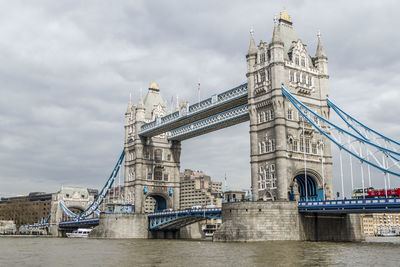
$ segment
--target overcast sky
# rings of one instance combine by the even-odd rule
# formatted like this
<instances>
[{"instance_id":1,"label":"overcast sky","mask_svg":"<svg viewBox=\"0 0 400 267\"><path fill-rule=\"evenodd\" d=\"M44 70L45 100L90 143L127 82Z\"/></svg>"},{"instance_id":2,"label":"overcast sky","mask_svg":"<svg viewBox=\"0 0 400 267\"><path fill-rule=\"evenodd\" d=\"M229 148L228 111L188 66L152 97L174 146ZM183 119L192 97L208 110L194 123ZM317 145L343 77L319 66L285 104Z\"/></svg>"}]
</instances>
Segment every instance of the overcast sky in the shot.
<instances>
[{"instance_id":1,"label":"overcast sky","mask_svg":"<svg viewBox=\"0 0 400 267\"><path fill-rule=\"evenodd\" d=\"M201 95L205 97L232 88L245 81L246 64L245 57L249 42L249 29L253 25L257 44L261 40L269 41L272 35L274 15L278 15L285 5L299 37L305 43L310 54L314 56L317 39L316 34L320 28L324 46L329 59L330 97L344 109L372 127L398 140L400 135L400 79L398 73L400 69L399 2L395 1L168 1L15 1L0 1L0 196L23 194L34 191L56 192L63 185L76 185L97 188L102 186L112 169L123 147L124 115L131 92L136 103L140 88L146 89L154 79L159 85L162 95L167 102L175 95L192 103L197 99L197 81L201 80ZM250 188L250 179L248 122L233 127L185 141L182 145L181 168L202 169L215 180L222 181L226 174L229 188Z\"/></svg>"}]
</instances>

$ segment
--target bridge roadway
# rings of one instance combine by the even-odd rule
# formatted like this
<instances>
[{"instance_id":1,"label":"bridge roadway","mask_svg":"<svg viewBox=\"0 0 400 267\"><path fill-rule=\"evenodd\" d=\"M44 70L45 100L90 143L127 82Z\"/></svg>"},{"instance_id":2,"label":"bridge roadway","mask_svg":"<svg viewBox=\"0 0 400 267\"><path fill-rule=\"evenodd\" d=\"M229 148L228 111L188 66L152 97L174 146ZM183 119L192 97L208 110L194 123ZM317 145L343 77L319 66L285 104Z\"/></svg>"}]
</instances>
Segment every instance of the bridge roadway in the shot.
<instances>
[{"instance_id":1,"label":"bridge roadway","mask_svg":"<svg viewBox=\"0 0 400 267\"><path fill-rule=\"evenodd\" d=\"M315 201L303 201L298 203L298 207L299 213L339 214L362 213L381 213L400 212L400 198L374 198L372 199L355 199L337 200ZM222 219L221 214L221 209L215 208L217 209L204 209L182 210L159 212L148 214L148 229L152 231L165 230L177 230L187 225L207 219ZM65 221L59 223L59 229L64 230L69 230L81 227L91 227L96 226L100 223L98 218L75 221Z\"/></svg>"},{"instance_id":2,"label":"bridge roadway","mask_svg":"<svg viewBox=\"0 0 400 267\"><path fill-rule=\"evenodd\" d=\"M189 127L193 128L192 123L201 121L205 123L207 118L213 117L223 122L222 118L217 116L220 114L230 114L231 118L225 118L225 122L229 120L231 126L232 125L249 119L247 109L248 95L247 82L234 88L217 95L215 95L200 102L189 106L185 111L177 111L148 123L142 125L139 136L150 137L174 130L176 130L174 136L169 136L168 140L183 140L189 138L187 134L182 134L182 130L187 129L191 130L192 133L197 132L196 136L204 133L198 126L196 130L184 127ZM241 112L240 120L233 120L232 113L235 110L240 110ZM244 105L246 108L246 112L242 111ZM221 125L213 123L217 126Z\"/></svg>"},{"instance_id":3,"label":"bridge roadway","mask_svg":"<svg viewBox=\"0 0 400 267\"><path fill-rule=\"evenodd\" d=\"M299 202L298 207L300 213L366 213L381 213L396 212L400 212L400 198L368 198L366 199L353 199L337 200L315 201L305 201Z\"/></svg>"}]
</instances>

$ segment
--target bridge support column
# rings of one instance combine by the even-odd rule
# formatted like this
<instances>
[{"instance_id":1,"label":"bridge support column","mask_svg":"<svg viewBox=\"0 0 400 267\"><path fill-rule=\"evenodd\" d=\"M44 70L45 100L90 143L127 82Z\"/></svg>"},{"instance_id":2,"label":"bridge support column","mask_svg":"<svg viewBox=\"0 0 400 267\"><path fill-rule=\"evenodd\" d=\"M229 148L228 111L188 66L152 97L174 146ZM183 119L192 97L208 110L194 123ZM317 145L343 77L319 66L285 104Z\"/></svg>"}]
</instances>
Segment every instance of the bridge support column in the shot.
<instances>
[{"instance_id":1,"label":"bridge support column","mask_svg":"<svg viewBox=\"0 0 400 267\"><path fill-rule=\"evenodd\" d=\"M361 231L361 224L360 215L354 214L341 214L333 215L311 214L304 215L298 212L297 202L293 201L284 201L264 202L260 201L258 202L240 202L223 204L222 211L223 225L214 233L213 241L260 241L283 240L326 241L359 241L363 239Z\"/></svg>"},{"instance_id":2,"label":"bridge support column","mask_svg":"<svg viewBox=\"0 0 400 267\"><path fill-rule=\"evenodd\" d=\"M144 239L148 238L148 220L146 214L101 214L98 226L93 229L90 234L90 237L95 238L144 238Z\"/></svg>"},{"instance_id":3,"label":"bridge support column","mask_svg":"<svg viewBox=\"0 0 400 267\"><path fill-rule=\"evenodd\" d=\"M323 214L313 213L311 214L301 214L300 219L302 228L303 240L314 241L341 241L339 242L348 241L360 241L365 240L361 228L361 214Z\"/></svg>"}]
</instances>

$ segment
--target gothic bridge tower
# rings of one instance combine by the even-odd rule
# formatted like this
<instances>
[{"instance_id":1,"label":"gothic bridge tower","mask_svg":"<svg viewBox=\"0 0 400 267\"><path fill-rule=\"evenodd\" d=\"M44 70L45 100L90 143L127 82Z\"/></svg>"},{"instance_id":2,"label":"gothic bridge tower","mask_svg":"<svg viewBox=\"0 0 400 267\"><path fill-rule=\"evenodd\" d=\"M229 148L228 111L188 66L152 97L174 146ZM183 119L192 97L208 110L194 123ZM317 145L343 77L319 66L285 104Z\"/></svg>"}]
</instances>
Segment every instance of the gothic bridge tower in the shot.
<instances>
[{"instance_id":1,"label":"gothic bridge tower","mask_svg":"<svg viewBox=\"0 0 400 267\"><path fill-rule=\"evenodd\" d=\"M146 97L142 100L142 91L137 105L133 105L130 99L125 116L125 167L124 190L124 198L126 202L135 204L135 213L152 212L168 208L179 209L179 179L180 157L181 145L179 141L168 141L166 134L161 134L157 136L149 138L141 137L138 134L143 124L154 120L159 117L165 116L168 113L166 105L160 94L160 89L154 81L149 88Z\"/></svg>"},{"instance_id":2,"label":"gothic bridge tower","mask_svg":"<svg viewBox=\"0 0 400 267\"><path fill-rule=\"evenodd\" d=\"M326 102L326 98L328 94L328 70L327 59L319 34L316 54L313 58L307 51L307 47L297 36L291 19L284 10L280 15L280 19L275 18L272 38L270 42L261 41L257 47L251 30L249 49L247 55L248 103L250 115L251 166L252 188L254 200L295 200L300 198L317 199L331 199L333 195L331 150L329 141L312 128L311 124L304 122L298 112L282 94L281 89L282 85L309 107L325 118L329 118L329 109Z\"/></svg>"}]
</instances>

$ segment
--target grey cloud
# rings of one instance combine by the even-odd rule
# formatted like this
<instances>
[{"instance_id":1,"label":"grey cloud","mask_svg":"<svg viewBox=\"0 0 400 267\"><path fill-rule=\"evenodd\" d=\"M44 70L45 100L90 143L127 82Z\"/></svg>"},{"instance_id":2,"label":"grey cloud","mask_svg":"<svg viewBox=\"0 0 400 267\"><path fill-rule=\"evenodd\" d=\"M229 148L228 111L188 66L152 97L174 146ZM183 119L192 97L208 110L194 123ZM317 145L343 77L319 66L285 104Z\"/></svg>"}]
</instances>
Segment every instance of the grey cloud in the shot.
<instances>
[{"instance_id":1,"label":"grey cloud","mask_svg":"<svg viewBox=\"0 0 400 267\"><path fill-rule=\"evenodd\" d=\"M40 1L36 3L24 1L10 1L0 4L0 82L0 194L18 194L41 190L51 192L57 190L62 183L98 187L103 184L122 149L124 115L130 91L137 102L141 86L145 91L151 81L156 79L166 102L176 95L192 103L197 100L197 82L200 77L202 97L230 89L246 80L245 54L247 50L250 26L254 26L256 40L270 41L274 17L282 8L280 1L202 1L198 2L178 1ZM288 1L287 7L299 37L307 44L310 55L315 53L317 30L321 29L323 42L329 58L331 98L346 110L369 125L395 137L400 136L397 115L400 110L397 104L399 79L395 78L399 68L397 49L400 38L395 32L399 25L397 18L398 5L396 1L373 2L366 4L362 1ZM250 187L249 145L248 124L243 124L183 142L181 167L202 170L221 181L226 171L229 185L234 188Z\"/></svg>"}]
</instances>

